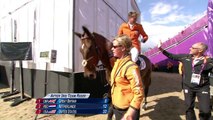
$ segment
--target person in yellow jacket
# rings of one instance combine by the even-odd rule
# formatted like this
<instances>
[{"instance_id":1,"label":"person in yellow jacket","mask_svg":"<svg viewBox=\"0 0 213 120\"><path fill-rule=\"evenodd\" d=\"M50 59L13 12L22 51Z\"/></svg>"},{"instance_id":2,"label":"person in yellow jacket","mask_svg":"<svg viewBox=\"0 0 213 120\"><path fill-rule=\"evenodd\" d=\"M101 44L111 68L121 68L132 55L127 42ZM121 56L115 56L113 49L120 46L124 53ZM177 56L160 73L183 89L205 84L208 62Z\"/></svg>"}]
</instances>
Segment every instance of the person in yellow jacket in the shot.
<instances>
[{"instance_id":1,"label":"person in yellow jacket","mask_svg":"<svg viewBox=\"0 0 213 120\"><path fill-rule=\"evenodd\" d=\"M113 40L113 49L112 47L113 54L117 59L112 70L111 75L111 92L112 102L113 112L115 115L116 120L139 120L140 112L140 106L143 99L143 86L138 66L131 60L130 51L132 44L131 40L128 36L124 35L120 35Z\"/></svg>"}]
</instances>

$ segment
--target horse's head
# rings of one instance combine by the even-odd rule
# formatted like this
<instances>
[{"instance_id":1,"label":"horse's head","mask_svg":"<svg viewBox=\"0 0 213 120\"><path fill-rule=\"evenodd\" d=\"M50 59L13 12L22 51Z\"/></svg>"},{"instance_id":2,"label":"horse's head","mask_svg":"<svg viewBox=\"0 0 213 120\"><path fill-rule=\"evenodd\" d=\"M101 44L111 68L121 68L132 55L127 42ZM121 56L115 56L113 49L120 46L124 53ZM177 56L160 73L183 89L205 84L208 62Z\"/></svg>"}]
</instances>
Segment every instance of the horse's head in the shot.
<instances>
[{"instance_id":1,"label":"horse's head","mask_svg":"<svg viewBox=\"0 0 213 120\"><path fill-rule=\"evenodd\" d=\"M80 52L81 52L83 58L82 65L84 68L84 76L89 78L91 79L95 79L96 77L96 67L98 63L99 59L98 58L97 47L95 41L95 39L93 35L87 28L83 26L83 28L82 26L84 32L82 34L80 33L75 32L76 35L80 38L81 42Z\"/></svg>"}]
</instances>

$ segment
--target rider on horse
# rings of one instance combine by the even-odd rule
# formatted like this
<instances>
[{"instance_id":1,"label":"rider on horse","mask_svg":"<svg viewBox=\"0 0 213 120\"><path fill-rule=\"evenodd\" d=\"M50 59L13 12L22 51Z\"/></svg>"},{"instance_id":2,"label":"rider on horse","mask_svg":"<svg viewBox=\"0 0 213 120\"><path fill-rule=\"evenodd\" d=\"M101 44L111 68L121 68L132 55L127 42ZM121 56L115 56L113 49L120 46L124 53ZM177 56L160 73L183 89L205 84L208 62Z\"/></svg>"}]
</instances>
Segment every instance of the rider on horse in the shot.
<instances>
[{"instance_id":1,"label":"rider on horse","mask_svg":"<svg viewBox=\"0 0 213 120\"><path fill-rule=\"evenodd\" d=\"M140 42L138 40L139 36L142 35L143 39L141 42L145 43L148 39L148 35L145 32L141 24L137 23L136 22L138 17L138 13L134 12L129 12L128 15L128 21L127 23L123 23L120 27L118 32L118 36L119 35L125 34L131 38L133 47L132 48L130 52L131 52L131 55L132 61L137 62L135 63L140 64L140 62L138 60L138 56L140 53L141 49Z\"/></svg>"}]
</instances>

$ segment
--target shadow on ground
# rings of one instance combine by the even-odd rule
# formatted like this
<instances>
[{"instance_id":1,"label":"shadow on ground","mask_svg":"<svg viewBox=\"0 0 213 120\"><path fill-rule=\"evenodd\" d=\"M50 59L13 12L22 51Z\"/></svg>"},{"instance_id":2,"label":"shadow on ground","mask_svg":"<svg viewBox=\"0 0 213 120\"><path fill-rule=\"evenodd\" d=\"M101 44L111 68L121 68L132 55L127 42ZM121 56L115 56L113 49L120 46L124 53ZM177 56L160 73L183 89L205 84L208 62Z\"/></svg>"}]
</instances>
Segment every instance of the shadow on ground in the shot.
<instances>
[{"instance_id":1,"label":"shadow on ground","mask_svg":"<svg viewBox=\"0 0 213 120\"><path fill-rule=\"evenodd\" d=\"M154 110L148 113L142 115L139 117L148 116L152 120L182 120L180 116L183 115L184 115L184 101L179 98L180 97L174 96L169 96L169 97L158 99L160 100L155 100L155 101L157 104L153 106L147 108L147 110L151 109L155 109ZM166 110L165 108L166 105Z\"/></svg>"},{"instance_id":2,"label":"shadow on ground","mask_svg":"<svg viewBox=\"0 0 213 120\"><path fill-rule=\"evenodd\" d=\"M152 75L152 81L149 92L148 96L150 97L151 96L159 95L172 92L181 92L182 88L182 87L181 83L182 79L180 75L176 73L171 73L157 72L153 72ZM175 82L175 86L174 84Z\"/></svg>"}]
</instances>

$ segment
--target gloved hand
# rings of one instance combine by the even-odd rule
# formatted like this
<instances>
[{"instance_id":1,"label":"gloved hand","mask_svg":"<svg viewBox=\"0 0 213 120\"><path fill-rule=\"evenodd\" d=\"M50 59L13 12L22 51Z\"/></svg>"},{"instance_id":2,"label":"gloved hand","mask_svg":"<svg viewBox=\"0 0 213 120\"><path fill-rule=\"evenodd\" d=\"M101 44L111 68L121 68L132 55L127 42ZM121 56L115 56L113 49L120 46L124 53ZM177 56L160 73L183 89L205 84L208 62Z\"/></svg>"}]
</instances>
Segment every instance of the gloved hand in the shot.
<instances>
[{"instance_id":1,"label":"gloved hand","mask_svg":"<svg viewBox=\"0 0 213 120\"><path fill-rule=\"evenodd\" d=\"M162 44L162 42L163 41L159 40L157 46L159 48L161 48Z\"/></svg>"},{"instance_id":2,"label":"gloved hand","mask_svg":"<svg viewBox=\"0 0 213 120\"><path fill-rule=\"evenodd\" d=\"M148 40L142 39L141 38L141 42L144 43Z\"/></svg>"}]
</instances>

